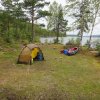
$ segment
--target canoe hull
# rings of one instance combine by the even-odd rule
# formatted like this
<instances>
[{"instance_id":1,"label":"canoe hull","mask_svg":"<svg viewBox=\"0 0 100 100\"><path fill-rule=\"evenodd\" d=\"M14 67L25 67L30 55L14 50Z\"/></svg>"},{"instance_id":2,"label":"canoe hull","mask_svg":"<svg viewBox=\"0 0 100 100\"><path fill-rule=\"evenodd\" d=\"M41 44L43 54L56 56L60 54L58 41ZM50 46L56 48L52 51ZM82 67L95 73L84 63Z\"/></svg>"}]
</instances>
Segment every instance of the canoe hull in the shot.
<instances>
[{"instance_id":1,"label":"canoe hull","mask_svg":"<svg viewBox=\"0 0 100 100\"><path fill-rule=\"evenodd\" d=\"M75 47L73 48L69 48L67 54L67 55L71 56L69 55L73 55L77 53L79 49L77 48L79 47Z\"/></svg>"}]
</instances>

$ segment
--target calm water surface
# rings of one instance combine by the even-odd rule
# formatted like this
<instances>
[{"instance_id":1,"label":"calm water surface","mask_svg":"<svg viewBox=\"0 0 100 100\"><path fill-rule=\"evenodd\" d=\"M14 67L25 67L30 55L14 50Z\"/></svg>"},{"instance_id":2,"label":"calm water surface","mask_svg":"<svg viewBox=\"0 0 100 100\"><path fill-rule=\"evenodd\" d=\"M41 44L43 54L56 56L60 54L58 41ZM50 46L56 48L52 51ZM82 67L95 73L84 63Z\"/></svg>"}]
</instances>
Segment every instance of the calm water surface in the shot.
<instances>
[{"instance_id":1,"label":"calm water surface","mask_svg":"<svg viewBox=\"0 0 100 100\"><path fill-rule=\"evenodd\" d=\"M69 41L73 39L73 40L77 40L78 37L76 36L68 36L66 37L59 37L59 43L64 44L68 43ZM46 43L44 42L50 43L54 43L54 39L56 39L56 37L46 37L48 38L44 37L41 37L40 39L41 43ZM89 39L89 37L84 36L82 41L82 45L85 45ZM92 37L92 41L91 39L92 43L96 42L100 42L100 37Z\"/></svg>"}]
</instances>

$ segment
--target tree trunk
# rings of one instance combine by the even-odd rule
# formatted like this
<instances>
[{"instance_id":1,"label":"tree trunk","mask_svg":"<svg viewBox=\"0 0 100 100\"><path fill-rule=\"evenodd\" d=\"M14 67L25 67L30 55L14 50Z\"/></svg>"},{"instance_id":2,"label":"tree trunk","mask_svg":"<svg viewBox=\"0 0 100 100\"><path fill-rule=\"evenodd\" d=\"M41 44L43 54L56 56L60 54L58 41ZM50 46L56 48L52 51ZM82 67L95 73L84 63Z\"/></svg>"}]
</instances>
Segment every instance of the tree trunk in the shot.
<instances>
[{"instance_id":1,"label":"tree trunk","mask_svg":"<svg viewBox=\"0 0 100 100\"><path fill-rule=\"evenodd\" d=\"M97 15L99 8L99 4L95 13L95 15L93 21L92 27L89 40L89 44L88 48L92 47L91 46L91 41L94 28Z\"/></svg>"},{"instance_id":2,"label":"tree trunk","mask_svg":"<svg viewBox=\"0 0 100 100\"><path fill-rule=\"evenodd\" d=\"M82 46L82 42L83 36L83 31L81 31L81 35L80 42L80 46Z\"/></svg>"},{"instance_id":3,"label":"tree trunk","mask_svg":"<svg viewBox=\"0 0 100 100\"><path fill-rule=\"evenodd\" d=\"M84 29L84 13L83 12L81 13L82 15L81 20L81 24L80 35L81 35L80 42L80 46L82 46L82 42ZM82 0L82 5L84 5L84 0ZM80 9L82 10L82 8Z\"/></svg>"},{"instance_id":4,"label":"tree trunk","mask_svg":"<svg viewBox=\"0 0 100 100\"><path fill-rule=\"evenodd\" d=\"M19 23L16 23L15 32L16 36L15 34L16 37L14 38L18 39L18 25L17 24Z\"/></svg>"},{"instance_id":5,"label":"tree trunk","mask_svg":"<svg viewBox=\"0 0 100 100\"><path fill-rule=\"evenodd\" d=\"M9 39L10 33L9 35L9 30L10 26L9 19L8 20L8 26L7 27L8 37Z\"/></svg>"},{"instance_id":6,"label":"tree trunk","mask_svg":"<svg viewBox=\"0 0 100 100\"><path fill-rule=\"evenodd\" d=\"M56 43L60 42L59 41L59 32L57 31Z\"/></svg>"},{"instance_id":7,"label":"tree trunk","mask_svg":"<svg viewBox=\"0 0 100 100\"><path fill-rule=\"evenodd\" d=\"M92 29L90 35L88 47L89 49L91 47L91 43L92 35L94 27L94 23L96 22L93 22Z\"/></svg>"},{"instance_id":8,"label":"tree trunk","mask_svg":"<svg viewBox=\"0 0 100 100\"><path fill-rule=\"evenodd\" d=\"M56 31L57 29L56 33L57 37L56 38L56 43L60 42L59 41L59 22L57 25Z\"/></svg>"},{"instance_id":9,"label":"tree trunk","mask_svg":"<svg viewBox=\"0 0 100 100\"><path fill-rule=\"evenodd\" d=\"M34 40L34 6L32 6L32 33L31 42L35 41Z\"/></svg>"}]
</instances>

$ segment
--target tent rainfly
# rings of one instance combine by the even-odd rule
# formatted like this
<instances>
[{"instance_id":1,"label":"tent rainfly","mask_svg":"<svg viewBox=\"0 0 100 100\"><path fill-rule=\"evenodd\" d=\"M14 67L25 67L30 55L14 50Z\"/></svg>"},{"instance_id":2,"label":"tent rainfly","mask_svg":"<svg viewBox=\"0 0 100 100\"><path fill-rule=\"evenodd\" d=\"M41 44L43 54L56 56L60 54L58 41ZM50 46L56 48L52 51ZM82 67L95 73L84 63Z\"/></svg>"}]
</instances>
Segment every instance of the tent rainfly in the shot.
<instances>
[{"instance_id":1,"label":"tent rainfly","mask_svg":"<svg viewBox=\"0 0 100 100\"><path fill-rule=\"evenodd\" d=\"M18 64L21 63L28 64L32 64L32 61L37 58L38 55L38 60L43 60L44 60L44 59L42 52L42 51L37 45L33 44L29 44L25 46L22 50L18 58L17 64L18 62ZM39 56L40 58L39 53L41 53L42 54L42 58L40 59Z\"/></svg>"}]
</instances>

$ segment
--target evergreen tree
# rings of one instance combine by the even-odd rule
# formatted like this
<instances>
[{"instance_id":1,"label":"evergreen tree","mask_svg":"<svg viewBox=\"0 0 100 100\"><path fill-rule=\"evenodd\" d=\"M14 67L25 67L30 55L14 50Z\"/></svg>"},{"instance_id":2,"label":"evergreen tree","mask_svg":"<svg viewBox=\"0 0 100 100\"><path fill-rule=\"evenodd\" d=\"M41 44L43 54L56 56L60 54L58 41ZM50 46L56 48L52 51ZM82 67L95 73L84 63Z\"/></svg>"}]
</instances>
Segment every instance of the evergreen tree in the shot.
<instances>
[{"instance_id":1,"label":"evergreen tree","mask_svg":"<svg viewBox=\"0 0 100 100\"><path fill-rule=\"evenodd\" d=\"M44 1L46 0L24 0L24 5L28 13L28 10L30 15L31 15L32 27L32 32L31 41L33 42L35 36L34 27L34 21L42 17L44 17L49 14L47 11L40 10L44 7L44 6L50 4L47 2Z\"/></svg>"},{"instance_id":2,"label":"evergreen tree","mask_svg":"<svg viewBox=\"0 0 100 100\"><path fill-rule=\"evenodd\" d=\"M73 24L74 28L72 28L79 31L78 34L80 37L80 45L82 45L82 38L84 33L88 33L90 29L89 25L91 24L92 20L92 16L90 12L90 1L88 0L80 0L82 1L74 0L70 0L72 1L68 0L67 4L68 2L67 6L66 4L67 12L69 11L70 13L71 11L70 16L72 16L75 20Z\"/></svg>"},{"instance_id":3,"label":"evergreen tree","mask_svg":"<svg viewBox=\"0 0 100 100\"><path fill-rule=\"evenodd\" d=\"M11 9L12 11L12 0L1 0L1 3L4 8L4 10L2 14L4 15L1 17L4 17L3 21L4 21L2 25L5 26L6 34L8 36L6 36L8 43L10 40L10 35L9 31L10 27L10 24L12 20L11 21L12 18L11 13L12 15Z\"/></svg>"},{"instance_id":4,"label":"evergreen tree","mask_svg":"<svg viewBox=\"0 0 100 100\"><path fill-rule=\"evenodd\" d=\"M50 5L49 11L51 13L51 16L48 17L47 21L48 21L48 29L54 31L56 33L56 41L55 42L58 43L58 37L61 36L61 34L66 34L67 28L66 26L67 26L67 23L68 21L64 19L64 13L63 13L63 9L61 5L58 5L58 3L54 1L53 4ZM62 33L60 34L60 33Z\"/></svg>"},{"instance_id":5,"label":"evergreen tree","mask_svg":"<svg viewBox=\"0 0 100 100\"><path fill-rule=\"evenodd\" d=\"M25 21L26 17L24 13L25 13L22 9L23 5L24 4L19 1L21 0L12 0L13 2L12 17L13 15L14 22L13 22L15 29L14 34L15 32L14 36L15 34L16 39L19 39L20 35L18 31L19 30L21 29L21 22L24 21Z\"/></svg>"}]
</instances>

